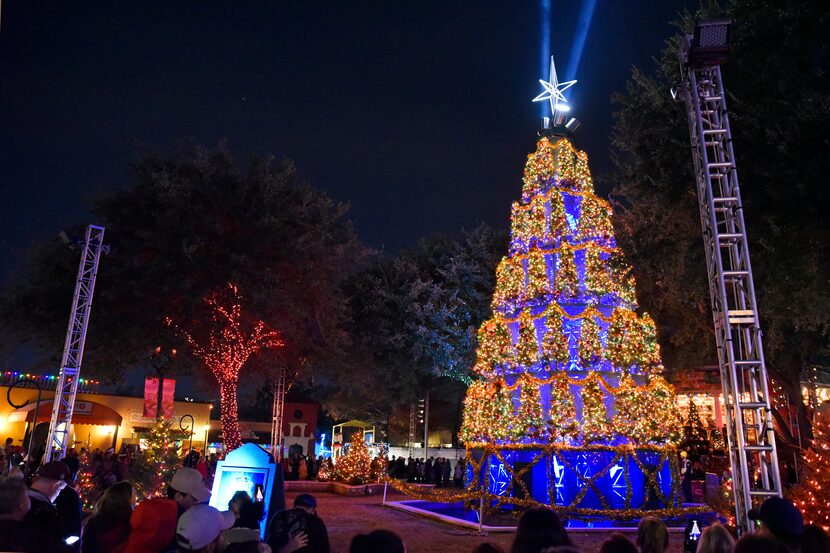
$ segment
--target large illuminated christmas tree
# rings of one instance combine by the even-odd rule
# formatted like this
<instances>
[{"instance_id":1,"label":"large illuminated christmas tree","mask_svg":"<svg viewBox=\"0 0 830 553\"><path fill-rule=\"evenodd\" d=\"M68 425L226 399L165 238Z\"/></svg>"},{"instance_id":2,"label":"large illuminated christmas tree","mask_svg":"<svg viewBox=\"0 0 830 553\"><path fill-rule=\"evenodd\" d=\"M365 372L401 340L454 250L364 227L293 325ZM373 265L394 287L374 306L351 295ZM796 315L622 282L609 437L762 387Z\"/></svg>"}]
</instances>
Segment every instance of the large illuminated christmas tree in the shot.
<instances>
[{"instance_id":1,"label":"large illuminated christmas tree","mask_svg":"<svg viewBox=\"0 0 830 553\"><path fill-rule=\"evenodd\" d=\"M526 164L520 201L512 205L510 250L498 265L492 317L480 326L475 372L482 378L468 388L461 436L467 445L470 464L468 488L487 491L497 504L525 506L543 504L576 514L624 517L662 510L666 515L678 505L678 494L671 475L676 466L674 444L683 429L672 389L661 376L662 368L654 321L645 313L638 313L633 275L614 239L610 205L595 194L586 154L573 147L566 126L547 127ZM552 99L567 83L557 84L553 68L550 83L543 82Z\"/></svg>"}]
</instances>

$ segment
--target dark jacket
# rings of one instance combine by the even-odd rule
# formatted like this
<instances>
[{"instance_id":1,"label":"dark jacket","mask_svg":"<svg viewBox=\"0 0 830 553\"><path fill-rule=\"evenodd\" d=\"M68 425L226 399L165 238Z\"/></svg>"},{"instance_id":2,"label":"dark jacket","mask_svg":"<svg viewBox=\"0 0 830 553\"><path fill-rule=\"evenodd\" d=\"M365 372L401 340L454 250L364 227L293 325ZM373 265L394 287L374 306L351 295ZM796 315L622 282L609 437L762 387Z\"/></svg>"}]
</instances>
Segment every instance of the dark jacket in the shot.
<instances>
[{"instance_id":1,"label":"dark jacket","mask_svg":"<svg viewBox=\"0 0 830 553\"><path fill-rule=\"evenodd\" d=\"M78 492L70 486L65 486L56 499L55 504L57 511L58 524L61 530L61 537L65 539L71 536L81 537L82 504ZM80 543L77 543L75 550L80 550Z\"/></svg>"},{"instance_id":2,"label":"dark jacket","mask_svg":"<svg viewBox=\"0 0 830 553\"><path fill-rule=\"evenodd\" d=\"M285 545L292 536L299 532L305 532L308 537L308 545L297 550L297 553L330 553L330 546L326 527L322 520L317 516L308 512L301 508L295 508L290 510L282 511L273 516L269 522L266 532L266 541L274 552Z\"/></svg>"},{"instance_id":3,"label":"dark jacket","mask_svg":"<svg viewBox=\"0 0 830 553\"><path fill-rule=\"evenodd\" d=\"M58 510L46 496L36 490L30 489L28 493L31 504L31 508L23 520L22 523L35 533L42 533L62 542L65 537L62 530L58 516Z\"/></svg>"},{"instance_id":4,"label":"dark jacket","mask_svg":"<svg viewBox=\"0 0 830 553\"><path fill-rule=\"evenodd\" d=\"M0 551L21 551L27 553L69 553L72 549L61 540L20 521L8 520L0 520Z\"/></svg>"}]
</instances>

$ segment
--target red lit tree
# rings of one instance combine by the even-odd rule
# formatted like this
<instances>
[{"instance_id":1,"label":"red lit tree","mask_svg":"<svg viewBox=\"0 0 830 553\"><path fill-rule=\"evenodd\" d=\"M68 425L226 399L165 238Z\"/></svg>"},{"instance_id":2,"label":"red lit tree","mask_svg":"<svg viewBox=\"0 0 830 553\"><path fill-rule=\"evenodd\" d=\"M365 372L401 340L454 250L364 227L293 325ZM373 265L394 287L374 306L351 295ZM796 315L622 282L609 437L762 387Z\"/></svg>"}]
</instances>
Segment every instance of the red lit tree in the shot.
<instances>
[{"instance_id":1,"label":"red lit tree","mask_svg":"<svg viewBox=\"0 0 830 553\"><path fill-rule=\"evenodd\" d=\"M225 446L228 451L238 448L241 444L238 422L237 392L239 372L251 356L262 350L280 347L283 343L278 332L270 328L261 320L254 323L243 318L241 301L236 284L228 283L228 294L214 293L204 299L210 311L211 321L204 339L198 340L189 332L178 327L168 318L167 323L175 328L177 332L184 336L195 357L199 358L215 377L219 385L220 391L222 432Z\"/></svg>"},{"instance_id":2,"label":"red lit tree","mask_svg":"<svg viewBox=\"0 0 830 553\"><path fill-rule=\"evenodd\" d=\"M830 422L817 420L813 427L814 440L811 447L806 450L803 460L800 485L796 486L790 490L789 497L803 513L804 522L820 526L826 531L830 531Z\"/></svg>"}]
</instances>

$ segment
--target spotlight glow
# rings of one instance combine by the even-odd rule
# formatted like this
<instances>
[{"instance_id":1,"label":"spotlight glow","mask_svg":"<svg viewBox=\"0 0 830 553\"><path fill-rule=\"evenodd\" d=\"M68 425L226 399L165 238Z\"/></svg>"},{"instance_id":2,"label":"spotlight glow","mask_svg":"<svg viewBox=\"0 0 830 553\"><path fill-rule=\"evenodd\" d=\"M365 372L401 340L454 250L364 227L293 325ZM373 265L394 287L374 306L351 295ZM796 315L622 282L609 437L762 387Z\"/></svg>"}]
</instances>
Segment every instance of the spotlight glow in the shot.
<instances>
[{"instance_id":1,"label":"spotlight glow","mask_svg":"<svg viewBox=\"0 0 830 553\"><path fill-rule=\"evenodd\" d=\"M570 57L566 73L567 79L573 79L578 71L581 59L589 30L593 17L596 4L596 0L583 0Z\"/></svg>"}]
</instances>

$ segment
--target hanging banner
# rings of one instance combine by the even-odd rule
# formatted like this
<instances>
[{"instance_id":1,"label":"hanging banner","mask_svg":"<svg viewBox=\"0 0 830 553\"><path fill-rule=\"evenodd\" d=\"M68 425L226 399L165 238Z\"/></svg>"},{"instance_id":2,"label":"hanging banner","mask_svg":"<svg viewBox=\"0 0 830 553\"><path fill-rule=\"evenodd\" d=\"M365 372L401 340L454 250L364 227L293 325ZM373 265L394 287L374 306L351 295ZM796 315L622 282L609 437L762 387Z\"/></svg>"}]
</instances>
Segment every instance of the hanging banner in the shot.
<instances>
[{"instance_id":1,"label":"hanging banner","mask_svg":"<svg viewBox=\"0 0 830 553\"><path fill-rule=\"evenodd\" d=\"M162 401L162 418L173 418L174 406L175 383L176 383L175 379L170 379L166 378L163 380Z\"/></svg>"},{"instance_id":2,"label":"hanging banner","mask_svg":"<svg viewBox=\"0 0 830 553\"><path fill-rule=\"evenodd\" d=\"M148 419L155 419L157 416L157 410L159 387L158 378L145 378L143 416Z\"/></svg>"}]
</instances>

